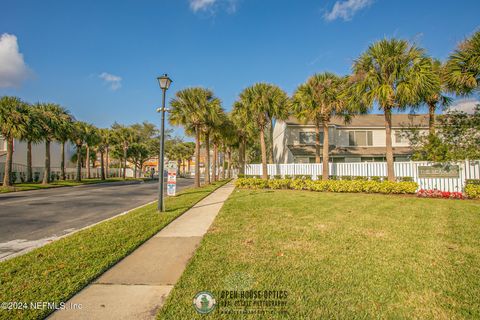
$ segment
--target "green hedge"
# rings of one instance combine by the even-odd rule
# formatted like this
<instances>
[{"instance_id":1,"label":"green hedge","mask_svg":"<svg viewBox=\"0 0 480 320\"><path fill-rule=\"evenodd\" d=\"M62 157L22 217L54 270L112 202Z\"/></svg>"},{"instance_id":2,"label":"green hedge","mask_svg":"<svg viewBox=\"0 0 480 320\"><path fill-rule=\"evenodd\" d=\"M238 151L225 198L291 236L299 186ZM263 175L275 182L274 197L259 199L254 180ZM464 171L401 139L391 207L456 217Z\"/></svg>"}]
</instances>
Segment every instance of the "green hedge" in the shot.
<instances>
[{"instance_id":1,"label":"green hedge","mask_svg":"<svg viewBox=\"0 0 480 320\"><path fill-rule=\"evenodd\" d=\"M467 183L465 189L465 193L469 199L480 199L480 184L477 184Z\"/></svg>"},{"instance_id":2,"label":"green hedge","mask_svg":"<svg viewBox=\"0 0 480 320\"><path fill-rule=\"evenodd\" d=\"M367 181L363 180L303 180L297 179L293 180L289 179L275 179L265 180L257 178L241 178L236 180L236 185L238 188L253 189L283 189L306 190L324 192L349 192L356 193L361 192L372 193L395 194L415 194L418 187L418 183L407 181L401 182L379 181L371 180Z\"/></svg>"}]
</instances>

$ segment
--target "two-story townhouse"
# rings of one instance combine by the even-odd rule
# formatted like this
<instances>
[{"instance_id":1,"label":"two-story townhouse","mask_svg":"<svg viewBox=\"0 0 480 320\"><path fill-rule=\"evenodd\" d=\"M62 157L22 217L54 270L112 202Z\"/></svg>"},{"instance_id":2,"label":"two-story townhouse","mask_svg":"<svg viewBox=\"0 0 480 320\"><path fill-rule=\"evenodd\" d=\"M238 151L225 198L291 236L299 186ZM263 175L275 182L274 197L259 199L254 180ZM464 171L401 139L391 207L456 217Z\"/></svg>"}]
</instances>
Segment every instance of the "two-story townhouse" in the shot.
<instances>
[{"instance_id":1,"label":"two-story townhouse","mask_svg":"<svg viewBox=\"0 0 480 320\"><path fill-rule=\"evenodd\" d=\"M333 118L329 126L329 153L331 162L385 161L386 149L386 136L384 114L369 114L354 116L348 124L339 118ZM274 155L276 163L315 163L315 125L311 122L304 123L291 116L287 121L277 121L274 128ZM413 151L405 134L406 129L414 128L422 132L428 132L428 115L394 114L392 118L392 144L395 161L409 161ZM323 132L320 132L320 140L323 145Z\"/></svg>"}]
</instances>

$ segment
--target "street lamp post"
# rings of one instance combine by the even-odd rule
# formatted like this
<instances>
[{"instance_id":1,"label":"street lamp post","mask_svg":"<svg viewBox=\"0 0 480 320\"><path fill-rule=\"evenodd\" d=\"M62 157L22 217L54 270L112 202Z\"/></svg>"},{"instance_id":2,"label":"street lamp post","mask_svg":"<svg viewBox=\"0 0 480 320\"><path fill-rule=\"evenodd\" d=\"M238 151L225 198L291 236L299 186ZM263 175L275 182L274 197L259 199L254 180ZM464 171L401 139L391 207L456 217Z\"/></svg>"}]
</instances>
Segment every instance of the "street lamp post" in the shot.
<instances>
[{"instance_id":1,"label":"street lamp post","mask_svg":"<svg viewBox=\"0 0 480 320\"><path fill-rule=\"evenodd\" d=\"M161 213L165 211L164 198L164 151L165 129L165 114L166 110L165 105L166 92L169 88L172 81L165 73L164 75L157 78L159 85L162 90L163 95L162 100L162 107L156 110L161 113L161 129L160 144L159 167L159 182L158 209Z\"/></svg>"}]
</instances>

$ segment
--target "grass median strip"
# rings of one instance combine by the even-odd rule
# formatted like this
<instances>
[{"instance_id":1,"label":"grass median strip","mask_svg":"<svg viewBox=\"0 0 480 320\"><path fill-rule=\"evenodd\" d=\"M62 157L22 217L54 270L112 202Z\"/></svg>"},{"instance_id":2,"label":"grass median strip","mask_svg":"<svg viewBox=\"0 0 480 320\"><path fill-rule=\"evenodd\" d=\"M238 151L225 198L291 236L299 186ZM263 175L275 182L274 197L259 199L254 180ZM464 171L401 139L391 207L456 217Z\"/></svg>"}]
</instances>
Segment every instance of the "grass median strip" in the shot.
<instances>
[{"instance_id":1,"label":"grass median strip","mask_svg":"<svg viewBox=\"0 0 480 320\"><path fill-rule=\"evenodd\" d=\"M480 201L464 201L371 194L344 194L281 190L240 190L236 189L226 202L159 314L158 319L201 319L205 316L196 312L192 305L192 298L200 291L210 291L215 295L217 306L207 317L233 319L437 319L480 319L480 235ZM275 298L240 299L240 294L256 292L275 291L287 291L287 299ZM272 304L276 302L286 302L286 307ZM261 301L273 301L270 305Z\"/></svg>"},{"instance_id":2,"label":"grass median strip","mask_svg":"<svg viewBox=\"0 0 480 320\"><path fill-rule=\"evenodd\" d=\"M20 183L16 184L11 187L0 187L0 193L6 193L13 192L34 190L54 188L60 187L85 185L103 183L115 182L128 181L138 181L147 180L149 179L137 178L128 178L125 180L122 178L111 178L103 180L96 178L90 179L84 179L80 182L73 180L61 180L52 182L49 184L42 184L41 182L33 183Z\"/></svg>"},{"instance_id":3,"label":"grass median strip","mask_svg":"<svg viewBox=\"0 0 480 320\"><path fill-rule=\"evenodd\" d=\"M78 232L21 256L0 263L0 302L24 303L37 302L64 302L117 262L130 253L177 217L213 191L227 182L223 181L199 188L187 189L175 197L166 198L167 213L159 214L156 208L156 203L131 211L127 214ZM0 309L0 319L35 319L43 317L54 311L47 308L36 310L29 307L25 310L16 309L12 310Z\"/></svg>"}]
</instances>

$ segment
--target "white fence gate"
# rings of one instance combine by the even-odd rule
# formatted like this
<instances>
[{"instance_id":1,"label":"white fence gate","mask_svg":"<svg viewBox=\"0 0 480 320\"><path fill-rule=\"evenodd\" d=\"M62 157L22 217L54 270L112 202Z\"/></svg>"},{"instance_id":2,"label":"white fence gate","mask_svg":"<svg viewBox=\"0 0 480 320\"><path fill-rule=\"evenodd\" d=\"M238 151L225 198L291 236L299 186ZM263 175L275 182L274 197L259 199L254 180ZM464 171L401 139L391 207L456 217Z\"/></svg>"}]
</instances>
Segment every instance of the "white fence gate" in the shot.
<instances>
[{"instance_id":1,"label":"white fence gate","mask_svg":"<svg viewBox=\"0 0 480 320\"><path fill-rule=\"evenodd\" d=\"M474 160L455 163L459 168L459 174L457 178L420 178L418 172L418 166L430 166L434 163L420 161L410 162L394 162L395 177L410 177L419 184L419 189L435 189L443 191L463 191L467 179L480 179L480 160ZM387 176L387 169L386 162L359 162L357 163L329 163L329 175L341 177L344 176L383 177ZM322 175L322 164L268 164L268 175L273 176L277 175L284 176L303 175L310 176L315 180ZM261 164L250 164L245 166L245 175L254 176L261 176L263 172Z\"/></svg>"}]
</instances>

